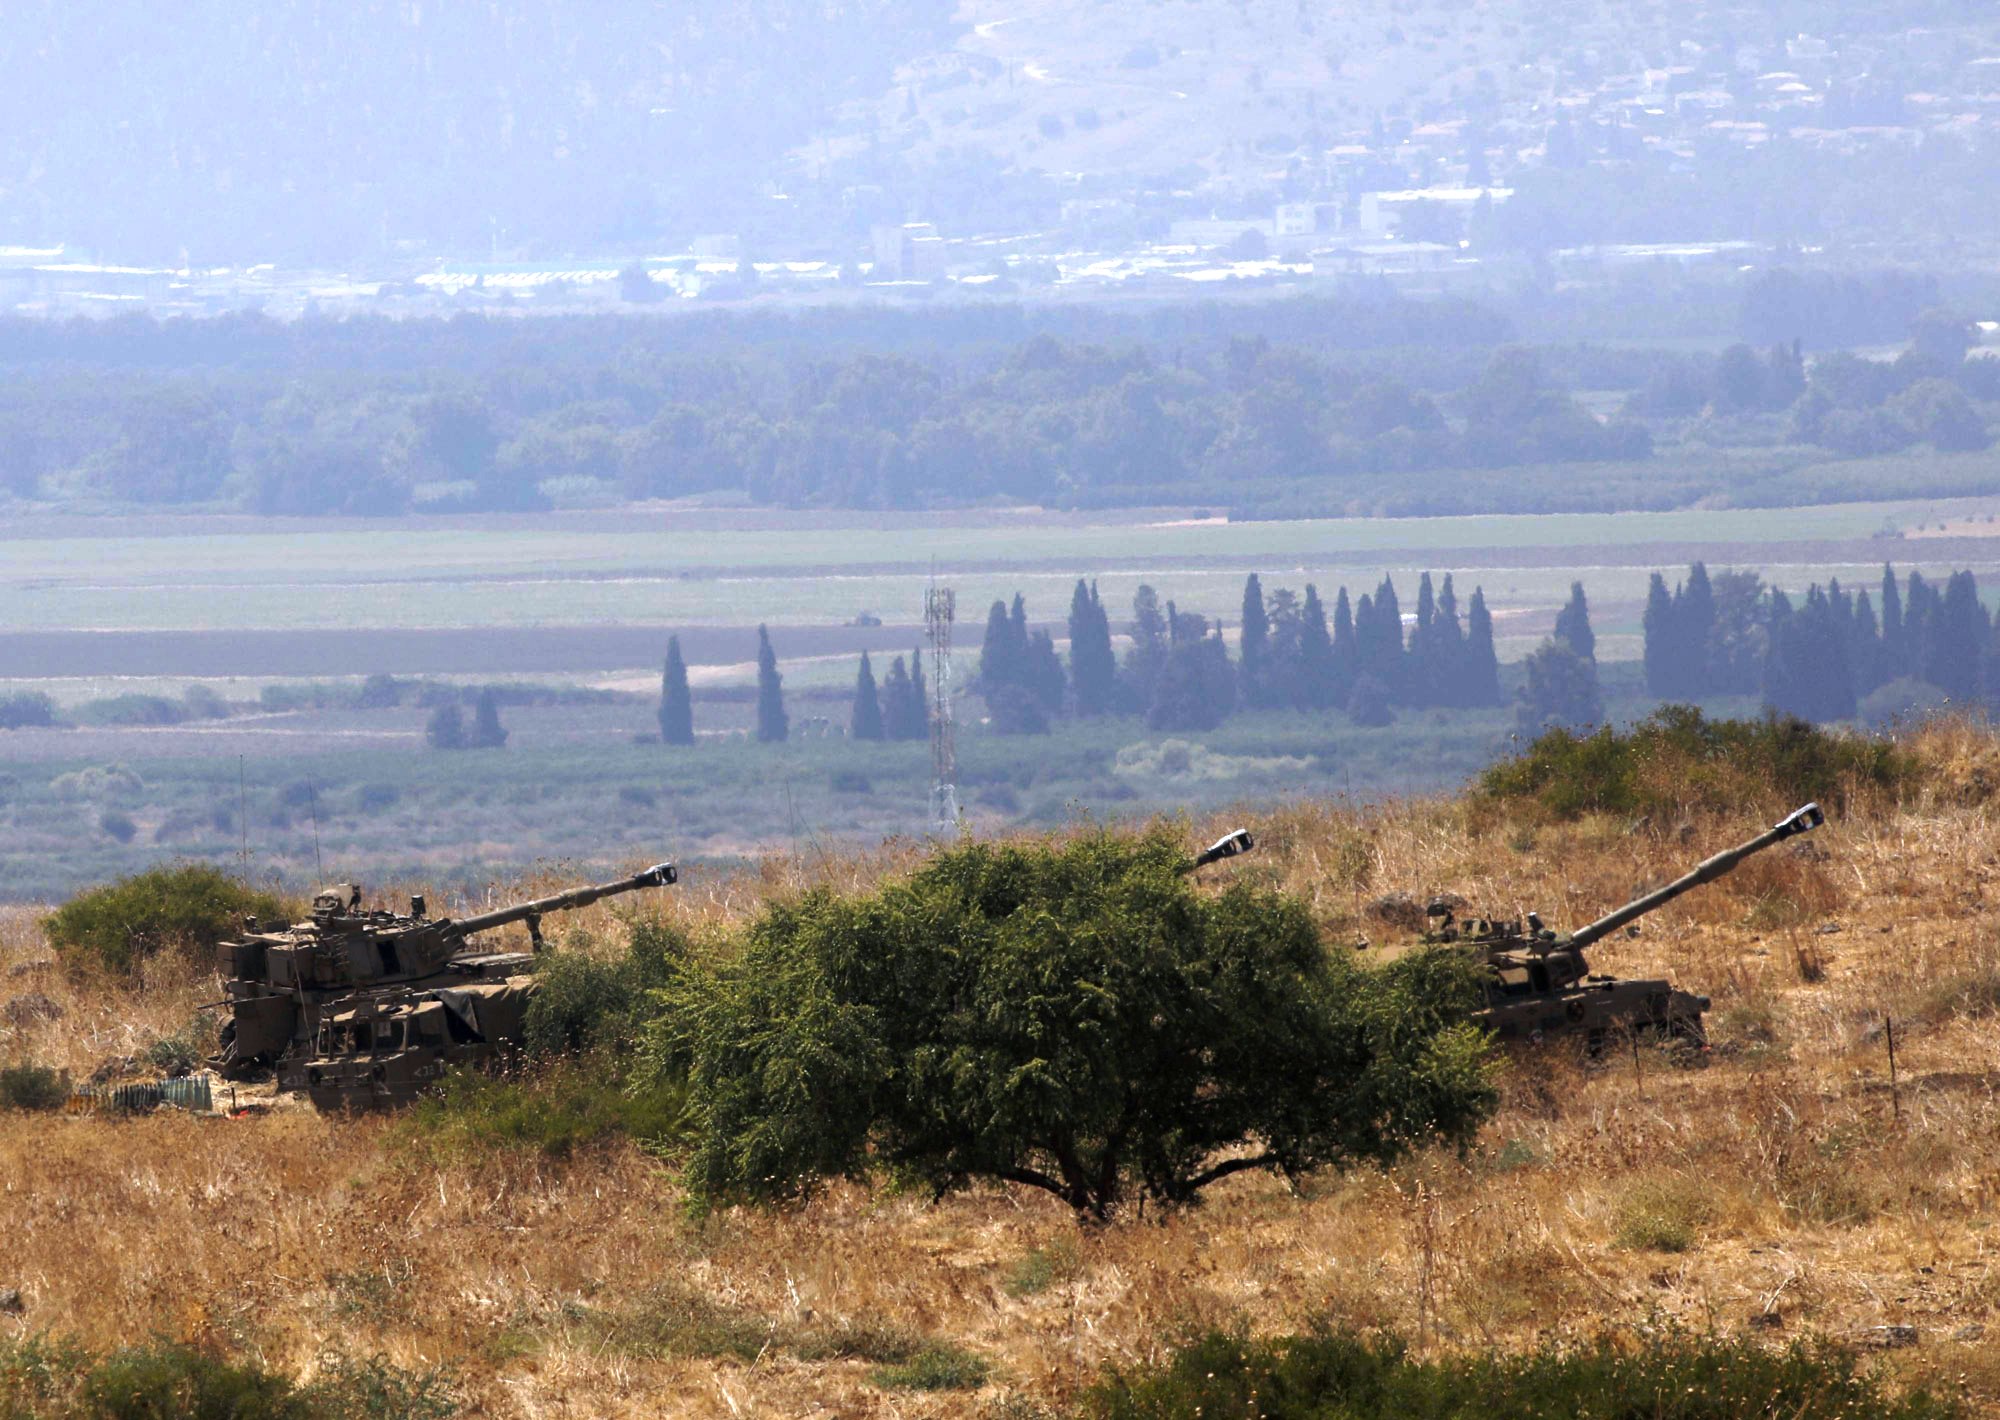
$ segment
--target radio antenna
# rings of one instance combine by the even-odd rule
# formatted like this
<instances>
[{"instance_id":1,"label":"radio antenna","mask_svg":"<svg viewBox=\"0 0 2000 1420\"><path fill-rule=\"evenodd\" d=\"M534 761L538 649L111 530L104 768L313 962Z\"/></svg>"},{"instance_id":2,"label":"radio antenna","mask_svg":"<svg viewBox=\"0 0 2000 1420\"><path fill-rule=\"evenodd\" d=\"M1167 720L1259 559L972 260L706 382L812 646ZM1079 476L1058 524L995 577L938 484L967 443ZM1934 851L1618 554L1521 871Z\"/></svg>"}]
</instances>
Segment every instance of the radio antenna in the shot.
<instances>
[{"instance_id":1,"label":"radio antenna","mask_svg":"<svg viewBox=\"0 0 2000 1420\"><path fill-rule=\"evenodd\" d=\"M324 883L326 879L321 854L320 831L316 797L316 785L309 777L308 781L309 799L313 822L316 871L319 882Z\"/></svg>"},{"instance_id":2,"label":"radio antenna","mask_svg":"<svg viewBox=\"0 0 2000 1420\"><path fill-rule=\"evenodd\" d=\"M245 780L244 756L239 753L239 819L240 841L240 871L247 880L247 790Z\"/></svg>"}]
</instances>

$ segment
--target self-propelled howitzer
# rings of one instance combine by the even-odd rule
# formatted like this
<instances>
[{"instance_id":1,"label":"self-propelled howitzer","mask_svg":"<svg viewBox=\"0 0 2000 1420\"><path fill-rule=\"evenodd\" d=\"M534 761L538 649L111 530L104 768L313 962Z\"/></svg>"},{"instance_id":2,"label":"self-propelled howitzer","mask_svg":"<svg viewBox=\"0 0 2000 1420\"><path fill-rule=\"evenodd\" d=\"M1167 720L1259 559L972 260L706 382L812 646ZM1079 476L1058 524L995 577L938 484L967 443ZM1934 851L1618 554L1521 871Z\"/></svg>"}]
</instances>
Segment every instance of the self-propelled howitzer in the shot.
<instances>
[{"instance_id":1,"label":"self-propelled howitzer","mask_svg":"<svg viewBox=\"0 0 2000 1420\"><path fill-rule=\"evenodd\" d=\"M1824 815L1817 803L1808 803L1759 836L1700 862L1691 872L1568 934L1556 933L1531 912L1524 920L1456 919L1449 905L1435 901L1426 912L1433 924L1422 936L1426 944L1462 944L1482 951L1487 968L1485 1005L1474 1018L1503 1039L1536 1039L1558 1033L1580 1034L1595 1045L1616 1029L1701 1042L1708 998L1688 993L1661 979L1626 980L1590 972L1584 949L1694 888L1727 874L1755 853L1823 825Z\"/></svg>"},{"instance_id":2,"label":"self-propelled howitzer","mask_svg":"<svg viewBox=\"0 0 2000 1420\"><path fill-rule=\"evenodd\" d=\"M577 909L607 897L677 882L677 868L663 862L625 879L587 886L463 918L429 917L423 897L413 896L408 914L362 907L359 886L339 884L316 894L309 919L275 931L260 931L252 918L243 936L216 948L229 1016L222 1029L215 1065L226 1077L237 1078L292 1057L311 1046L324 1008L358 993L393 987L420 989L502 981L533 969L534 952L478 952L469 938L517 922L527 924L533 948L541 948L540 919L546 914ZM281 1071L281 1085L297 1085Z\"/></svg>"}]
</instances>

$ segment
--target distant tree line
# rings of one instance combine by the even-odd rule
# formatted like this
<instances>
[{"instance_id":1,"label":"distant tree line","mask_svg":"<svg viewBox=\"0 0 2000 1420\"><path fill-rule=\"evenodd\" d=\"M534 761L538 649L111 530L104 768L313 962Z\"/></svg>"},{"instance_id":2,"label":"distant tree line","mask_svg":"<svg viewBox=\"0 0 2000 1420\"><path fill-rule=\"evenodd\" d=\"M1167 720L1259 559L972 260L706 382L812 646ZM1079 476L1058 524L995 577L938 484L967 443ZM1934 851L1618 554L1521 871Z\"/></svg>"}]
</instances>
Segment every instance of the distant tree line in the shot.
<instances>
[{"instance_id":1,"label":"distant tree line","mask_svg":"<svg viewBox=\"0 0 2000 1420\"><path fill-rule=\"evenodd\" d=\"M1532 352L1503 348L1465 381L1453 360L1443 389L1427 355L1378 355L1359 362L1255 334L1219 342L1094 344L1037 333L1009 344L816 354L753 345L700 350L633 342L630 327L608 317L603 327L547 321L556 350L546 362L501 335L495 353L466 349L463 332L414 326L399 368L374 373L296 366L280 340L267 367L159 371L140 363L98 366L56 363L64 342L0 327L0 362L10 341L35 354L13 362L0 401L0 494L29 500L108 499L146 505L194 505L290 515L529 509L732 491L762 503L796 506L927 507L1001 498L1065 505L1129 502L1166 487L1228 504L1237 488L1374 473L1646 458L1652 441L1638 422L1598 419L1549 381ZM424 364L429 345L464 363ZM315 361L340 344L304 347Z\"/></svg>"},{"instance_id":2,"label":"distant tree line","mask_svg":"<svg viewBox=\"0 0 2000 1420\"><path fill-rule=\"evenodd\" d=\"M1670 592L1662 574L1652 577L1644 619L1644 660L1648 689L1665 700L1694 700L1707 695L1760 694L1772 708L1815 721L1860 717L1874 722L1946 702L1966 706L2000 703L2000 637L1970 571L1953 572L1940 586L1913 570L1903 582L1885 565L1877 596L1839 584L1813 585L1796 602L1779 588L1765 587L1754 571L1709 572L1696 562Z\"/></svg>"},{"instance_id":3,"label":"distant tree line","mask_svg":"<svg viewBox=\"0 0 2000 1420\"><path fill-rule=\"evenodd\" d=\"M1967 358L1974 344L1972 323L1948 311L1934 308L1920 313L1908 326L1909 346L1894 360L1873 360L1841 350L1817 357L1808 366L1798 340L1777 343L1762 353L1743 343L1712 356L1661 356L1625 406L1629 414L1650 418L1785 415L1781 436L1795 443L1816 445L1850 457L1891 454L1921 443L1943 453L1984 450L1991 442L1987 417L1978 406L2000 401L2000 361Z\"/></svg>"}]
</instances>

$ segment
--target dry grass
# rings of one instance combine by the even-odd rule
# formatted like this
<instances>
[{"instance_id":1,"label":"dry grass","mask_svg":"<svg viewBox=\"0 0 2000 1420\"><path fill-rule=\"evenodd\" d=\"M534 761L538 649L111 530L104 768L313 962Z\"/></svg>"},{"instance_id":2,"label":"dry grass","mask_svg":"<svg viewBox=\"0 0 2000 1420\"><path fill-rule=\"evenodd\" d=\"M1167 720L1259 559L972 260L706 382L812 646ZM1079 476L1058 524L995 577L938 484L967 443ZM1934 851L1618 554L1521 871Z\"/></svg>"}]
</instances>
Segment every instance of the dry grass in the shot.
<instances>
[{"instance_id":1,"label":"dry grass","mask_svg":"<svg viewBox=\"0 0 2000 1420\"><path fill-rule=\"evenodd\" d=\"M1086 1232L1039 1195L992 1189L937 1204L842 1186L801 1211L686 1218L671 1168L622 1145L558 1164L528 1156L433 1168L400 1151L383 1121L333 1122L296 1107L241 1121L0 1116L0 1284L23 1288L27 1312L0 1325L71 1332L95 1344L146 1333L216 1337L303 1372L331 1338L405 1362L449 1361L482 1411L510 1416L971 1415L1011 1395L1059 1404L1105 1364L1156 1358L1179 1330L1240 1319L1273 1330L1319 1322L1395 1329L1435 1347L1639 1331L1665 1322L1778 1336L1908 1323L1924 1340L1887 1363L1956 1386L2000 1414L2000 1366L1991 1343L1950 1339L1972 1325L2000 1337L2000 1262L1988 1230L2000 1184L2000 943L1986 917L2000 862L2000 822L1971 789L1860 812L1653 916L1593 954L1598 970L1671 977L1714 998L1716 1051L1707 1068L1681 1069L1651 1051L1592 1064L1555 1045L1507 1062L1502 1111L1471 1158L1429 1156L1391 1175L1230 1181L1198 1212ZM1204 876L1253 875L1305 894L1334 941L1381 930L1364 911L1375 894L1455 892L1473 904L1576 924L1747 834L1756 824L1705 819L1638 833L1617 822L1470 831L1456 804L1421 801L1358 814L1305 805L1251 820L1260 854ZM42 989L67 1009L53 1024L0 1028L0 1057L88 1069L177 1028L215 985L159 973L137 993L45 976L0 977L0 995ZM715 932L811 881L857 886L912 862L918 848L894 843L866 860L769 861L753 872L689 881L648 905L696 933ZM980 1393L880 1389L877 1366L930 1341L966 1348L993 1366ZM30 914L0 915L0 973L44 955ZM1969 783L1998 755L1971 740L1946 747ZM580 924L607 941L619 932L617 904L589 909ZM1898 1087L1892 1098L1880 1022L1897 1021Z\"/></svg>"}]
</instances>

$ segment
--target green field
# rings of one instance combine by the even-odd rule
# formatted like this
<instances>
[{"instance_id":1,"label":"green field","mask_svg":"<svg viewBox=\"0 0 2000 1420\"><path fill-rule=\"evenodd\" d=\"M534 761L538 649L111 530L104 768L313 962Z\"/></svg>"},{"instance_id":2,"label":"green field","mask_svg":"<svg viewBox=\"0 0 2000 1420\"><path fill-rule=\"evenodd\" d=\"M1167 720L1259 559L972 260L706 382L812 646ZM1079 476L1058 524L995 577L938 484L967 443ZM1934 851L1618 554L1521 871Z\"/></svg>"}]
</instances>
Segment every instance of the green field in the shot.
<instances>
[{"instance_id":1,"label":"green field","mask_svg":"<svg viewBox=\"0 0 2000 1420\"><path fill-rule=\"evenodd\" d=\"M1076 576L1099 577L1107 601L1121 608L1142 580L1206 615L1233 616L1245 571L1258 570L1277 583L1368 589L1385 573L1457 570L1504 609L1554 608L1577 575L1604 601L1637 600L1652 566L1674 567L1692 555L1762 567L1781 581L1870 573L1886 558L1910 565L1971 565L1953 549L1879 534L1989 517L1992 499L1843 504L1812 508L1387 519L1329 519L1196 525L1048 516L941 518L801 514L744 521L722 513L645 511L563 516L544 528L509 519L249 531L235 518L204 535L201 519L174 519L175 536L18 535L0 540L0 630L535 626L603 624L838 624L869 610L892 622L914 619L931 572L957 588L963 609L1022 591L1039 617L1060 618Z\"/></svg>"}]
</instances>

